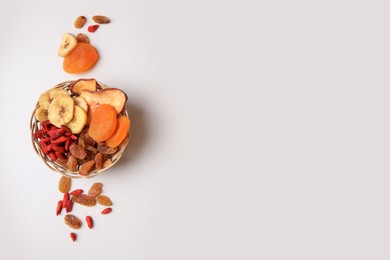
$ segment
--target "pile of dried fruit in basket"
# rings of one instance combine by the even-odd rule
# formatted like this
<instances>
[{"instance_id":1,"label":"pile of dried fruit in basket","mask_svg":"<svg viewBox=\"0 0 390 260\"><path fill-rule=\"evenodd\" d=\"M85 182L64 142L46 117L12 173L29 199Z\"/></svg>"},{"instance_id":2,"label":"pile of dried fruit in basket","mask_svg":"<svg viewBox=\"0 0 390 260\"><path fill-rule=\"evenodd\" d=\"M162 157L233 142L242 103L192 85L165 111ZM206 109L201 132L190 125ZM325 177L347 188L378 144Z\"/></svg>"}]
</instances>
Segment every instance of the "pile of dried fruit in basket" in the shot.
<instances>
[{"instance_id":1,"label":"pile of dried fruit in basket","mask_svg":"<svg viewBox=\"0 0 390 260\"><path fill-rule=\"evenodd\" d=\"M93 45L91 45L88 36L80 32L76 37L69 33L65 33L62 38L62 40L58 52L58 56L64 57L63 66L64 71L71 74L79 73L87 71L95 65L99 58L99 54ZM110 19L108 17L100 15L92 16L92 20L97 24L88 26L88 32L93 33L99 28L100 24L105 24L110 23ZM84 26L88 19L84 16L78 16L74 23L74 28L80 29Z\"/></svg>"},{"instance_id":2,"label":"pile of dried fruit in basket","mask_svg":"<svg viewBox=\"0 0 390 260\"><path fill-rule=\"evenodd\" d=\"M71 172L78 172L79 175L86 176L94 169L100 169L108 167L112 162L112 157L118 150L120 146L129 134L130 120L124 112L127 99L127 95L120 89L112 88L101 89L97 87L97 83L95 79L81 79L72 83L69 92L61 88L55 88L42 93L39 99L39 104L35 111L35 116L36 120L41 122L35 133L33 133L35 139L38 141L43 154L47 156L52 161L65 166Z\"/></svg>"},{"instance_id":3,"label":"pile of dried fruit in basket","mask_svg":"<svg viewBox=\"0 0 390 260\"><path fill-rule=\"evenodd\" d=\"M91 207L96 205L96 203L106 207L101 212L101 214L109 214L112 210L112 202L110 198L105 195L101 195L102 191L103 183L94 183L89 189L86 195L82 189L76 189L71 191L72 180L68 177L62 176L58 184L58 188L60 192L64 194L63 199L58 201L56 209L56 216L60 215L63 209L65 209L67 213L72 212L74 203L84 206ZM64 221L70 228L77 230L82 226L82 220L73 214L65 214ZM88 215L84 218L90 230L93 228L93 218ZM70 236L73 241L75 241L77 237L77 234L71 231Z\"/></svg>"}]
</instances>

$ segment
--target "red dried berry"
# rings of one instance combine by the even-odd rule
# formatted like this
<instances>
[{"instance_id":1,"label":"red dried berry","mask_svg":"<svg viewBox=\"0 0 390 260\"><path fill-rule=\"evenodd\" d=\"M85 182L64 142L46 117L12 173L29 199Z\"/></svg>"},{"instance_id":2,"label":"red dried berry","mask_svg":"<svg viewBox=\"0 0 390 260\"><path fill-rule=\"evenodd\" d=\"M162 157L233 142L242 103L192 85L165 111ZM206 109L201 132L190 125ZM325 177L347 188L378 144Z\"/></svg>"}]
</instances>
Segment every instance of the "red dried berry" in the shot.
<instances>
[{"instance_id":1,"label":"red dried berry","mask_svg":"<svg viewBox=\"0 0 390 260\"><path fill-rule=\"evenodd\" d=\"M91 33L96 31L98 29L99 25L92 25L88 27L88 32L92 32Z\"/></svg>"},{"instance_id":2,"label":"red dried berry","mask_svg":"<svg viewBox=\"0 0 390 260\"><path fill-rule=\"evenodd\" d=\"M77 235L75 233L72 232L71 231L70 236L73 242L74 241L77 239Z\"/></svg>"},{"instance_id":3,"label":"red dried berry","mask_svg":"<svg viewBox=\"0 0 390 260\"><path fill-rule=\"evenodd\" d=\"M112 208L108 208L104 209L101 213L102 214L107 214L111 212L112 210Z\"/></svg>"},{"instance_id":4,"label":"red dried berry","mask_svg":"<svg viewBox=\"0 0 390 260\"><path fill-rule=\"evenodd\" d=\"M73 205L73 201L72 200L68 200L66 204L66 212L68 213L72 211Z\"/></svg>"},{"instance_id":5,"label":"red dried berry","mask_svg":"<svg viewBox=\"0 0 390 260\"><path fill-rule=\"evenodd\" d=\"M69 194L68 193L64 193L63 200L63 202L62 207L65 208L67 203L69 200Z\"/></svg>"},{"instance_id":6,"label":"red dried berry","mask_svg":"<svg viewBox=\"0 0 390 260\"><path fill-rule=\"evenodd\" d=\"M93 220L90 216L86 216L86 221L89 228L92 229L93 225Z\"/></svg>"},{"instance_id":7,"label":"red dried berry","mask_svg":"<svg viewBox=\"0 0 390 260\"><path fill-rule=\"evenodd\" d=\"M83 193L83 190L81 189L77 189L69 193L72 195L79 195Z\"/></svg>"},{"instance_id":8,"label":"red dried berry","mask_svg":"<svg viewBox=\"0 0 390 260\"><path fill-rule=\"evenodd\" d=\"M63 201L61 200L59 200L57 204L56 213L57 217L61 212L63 207L62 208L63 204Z\"/></svg>"}]
</instances>

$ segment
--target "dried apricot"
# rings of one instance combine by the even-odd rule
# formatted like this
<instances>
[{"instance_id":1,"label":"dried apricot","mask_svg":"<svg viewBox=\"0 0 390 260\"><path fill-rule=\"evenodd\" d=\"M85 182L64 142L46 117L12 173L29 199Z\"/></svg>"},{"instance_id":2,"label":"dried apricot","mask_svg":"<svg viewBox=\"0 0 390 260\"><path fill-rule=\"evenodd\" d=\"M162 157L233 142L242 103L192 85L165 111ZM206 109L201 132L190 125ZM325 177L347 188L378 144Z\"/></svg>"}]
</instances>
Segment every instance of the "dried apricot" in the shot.
<instances>
[{"instance_id":1,"label":"dried apricot","mask_svg":"<svg viewBox=\"0 0 390 260\"><path fill-rule=\"evenodd\" d=\"M117 122L117 114L116 109L112 106L108 104L103 104L97 107L93 113L88 132L88 135L93 139L98 142L104 141L111 137L116 130Z\"/></svg>"},{"instance_id":2,"label":"dried apricot","mask_svg":"<svg viewBox=\"0 0 390 260\"><path fill-rule=\"evenodd\" d=\"M97 61L99 57L99 55L95 48L91 44L85 43L78 43L74 49L65 57L64 56L63 67L64 71L71 74L80 73L88 70L93 67Z\"/></svg>"}]
</instances>

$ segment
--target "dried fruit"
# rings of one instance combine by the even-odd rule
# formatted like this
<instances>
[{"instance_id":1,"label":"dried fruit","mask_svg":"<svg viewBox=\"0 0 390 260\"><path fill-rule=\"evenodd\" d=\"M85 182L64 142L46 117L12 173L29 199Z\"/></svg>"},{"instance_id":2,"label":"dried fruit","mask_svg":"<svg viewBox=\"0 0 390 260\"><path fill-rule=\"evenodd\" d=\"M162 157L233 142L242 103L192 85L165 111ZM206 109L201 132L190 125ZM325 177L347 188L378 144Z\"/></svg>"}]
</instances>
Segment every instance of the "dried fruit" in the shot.
<instances>
[{"instance_id":1,"label":"dried fruit","mask_svg":"<svg viewBox=\"0 0 390 260\"><path fill-rule=\"evenodd\" d=\"M88 19L84 16L79 16L79 18L78 16L74 22L74 27L80 29L78 28L82 28L86 22L87 20Z\"/></svg>"},{"instance_id":2,"label":"dried fruit","mask_svg":"<svg viewBox=\"0 0 390 260\"><path fill-rule=\"evenodd\" d=\"M104 164L103 162L103 167L106 168L112 165L112 160L108 158L109 159L105 160Z\"/></svg>"},{"instance_id":3,"label":"dried fruit","mask_svg":"<svg viewBox=\"0 0 390 260\"><path fill-rule=\"evenodd\" d=\"M86 216L86 221L89 228L92 229L93 225L93 220L90 216Z\"/></svg>"},{"instance_id":4,"label":"dried fruit","mask_svg":"<svg viewBox=\"0 0 390 260\"><path fill-rule=\"evenodd\" d=\"M83 190L81 189L77 189L69 193L72 195L79 195L83 193Z\"/></svg>"},{"instance_id":5,"label":"dried fruit","mask_svg":"<svg viewBox=\"0 0 390 260\"><path fill-rule=\"evenodd\" d=\"M95 165L97 169L102 169L103 167L103 154L99 153L98 152L95 156Z\"/></svg>"},{"instance_id":6,"label":"dried fruit","mask_svg":"<svg viewBox=\"0 0 390 260\"><path fill-rule=\"evenodd\" d=\"M66 125L72 130L70 131L74 134L79 134L83 129L86 124L87 120L87 114L85 110L80 107L76 105L74 107L74 114L72 120Z\"/></svg>"},{"instance_id":7,"label":"dried fruit","mask_svg":"<svg viewBox=\"0 0 390 260\"><path fill-rule=\"evenodd\" d=\"M72 143L69 147L70 153L74 156L79 159L83 159L85 158L87 154L85 150L77 144L76 143Z\"/></svg>"},{"instance_id":8,"label":"dried fruit","mask_svg":"<svg viewBox=\"0 0 390 260\"><path fill-rule=\"evenodd\" d=\"M92 19L95 22L99 24L106 24L110 22L110 19L108 17L100 15L95 15L97 16L93 16Z\"/></svg>"},{"instance_id":9,"label":"dried fruit","mask_svg":"<svg viewBox=\"0 0 390 260\"><path fill-rule=\"evenodd\" d=\"M72 232L71 231L70 236L73 242L74 241L77 239L77 234L76 234Z\"/></svg>"},{"instance_id":10,"label":"dried fruit","mask_svg":"<svg viewBox=\"0 0 390 260\"><path fill-rule=\"evenodd\" d=\"M101 194L102 190L102 188L103 184L101 183L94 183L91 187L88 192L88 195L94 198L99 195Z\"/></svg>"},{"instance_id":11,"label":"dried fruit","mask_svg":"<svg viewBox=\"0 0 390 260\"><path fill-rule=\"evenodd\" d=\"M107 214L111 212L112 212L112 208L106 208L100 213L103 214Z\"/></svg>"},{"instance_id":12,"label":"dried fruit","mask_svg":"<svg viewBox=\"0 0 390 260\"><path fill-rule=\"evenodd\" d=\"M63 200L63 202L62 207L65 208L67 203L69 200L69 194L68 193L64 193Z\"/></svg>"},{"instance_id":13,"label":"dried fruit","mask_svg":"<svg viewBox=\"0 0 390 260\"><path fill-rule=\"evenodd\" d=\"M104 195L100 195L97 197L97 201L100 205L107 206L111 206L112 204L112 202L108 196Z\"/></svg>"},{"instance_id":14,"label":"dried fruit","mask_svg":"<svg viewBox=\"0 0 390 260\"><path fill-rule=\"evenodd\" d=\"M66 204L66 211L67 213L72 211L73 205L73 201L72 200L68 200Z\"/></svg>"},{"instance_id":15,"label":"dried fruit","mask_svg":"<svg viewBox=\"0 0 390 260\"><path fill-rule=\"evenodd\" d=\"M35 117L37 120L41 122L44 121L48 120L48 111L42 108L43 107L38 107L35 112Z\"/></svg>"},{"instance_id":16,"label":"dried fruit","mask_svg":"<svg viewBox=\"0 0 390 260\"><path fill-rule=\"evenodd\" d=\"M67 124L68 123L72 120L74 113L74 100L68 95L60 95L62 96L57 96L50 105L48 109L48 117L51 123L59 128L63 125Z\"/></svg>"},{"instance_id":17,"label":"dried fruit","mask_svg":"<svg viewBox=\"0 0 390 260\"><path fill-rule=\"evenodd\" d=\"M93 168L93 167L95 163L95 161L93 160L89 160L91 161L88 161L82 164L79 169L79 174L85 176L89 174Z\"/></svg>"},{"instance_id":18,"label":"dried fruit","mask_svg":"<svg viewBox=\"0 0 390 260\"><path fill-rule=\"evenodd\" d=\"M130 121L128 117L124 115L125 116L120 116L117 120L117 125L116 129L114 133L111 137L106 140L106 143L109 147L114 148L118 147L120 145L127 135L130 127Z\"/></svg>"},{"instance_id":19,"label":"dried fruit","mask_svg":"<svg viewBox=\"0 0 390 260\"><path fill-rule=\"evenodd\" d=\"M88 32L92 32L91 33L96 31L99 27L99 25L92 25L88 27Z\"/></svg>"},{"instance_id":20,"label":"dried fruit","mask_svg":"<svg viewBox=\"0 0 390 260\"><path fill-rule=\"evenodd\" d=\"M89 136L99 143L106 140L112 136L116 129L117 121L117 114L116 110L113 106L106 104L102 104L97 107L93 113L88 132Z\"/></svg>"},{"instance_id":21,"label":"dried fruit","mask_svg":"<svg viewBox=\"0 0 390 260\"><path fill-rule=\"evenodd\" d=\"M86 206L92 206L96 205L96 199L88 195L84 194L80 194L78 195L74 195L72 196L72 200L75 204L76 203Z\"/></svg>"},{"instance_id":22,"label":"dried fruit","mask_svg":"<svg viewBox=\"0 0 390 260\"><path fill-rule=\"evenodd\" d=\"M117 152L118 148L112 148L106 145L105 142L101 142L103 143L98 143L98 144L97 148L100 153L108 155L113 154L116 152Z\"/></svg>"},{"instance_id":23,"label":"dried fruit","mask_svg":"<svg viewBox=\"0 0 390 260\"><path fill-rule=\"evenodd\" d=\"M88 70L93 67L98 60L99 59L99 55L97 51L91 44L83 43L78 43L71 53L68 54L64 59L63 64L63 68L65 72L72 74L84 72Z\"/></svg>"},{"instance_id":24,"label":"dried fruit","mask_svg":"<svg viewBox=\"0 0 390 260\"><path fill-rule=\"evenodd\" d=\"M77 217L71 214L67 214L66 216L65 214L64 220L65 224L66 224L70 227L74 229L79 229L81 227L82 223Z\"/></svg>"},{"instance_id":25,"label":"dried fruit","mask_svg":"<svg viewBox=\"0 0 390 260\"><path fill-rule=\"evenodd\" d=\"M69 177L63 176L62 176L59 182L58 187L59 191L63 193L68 193L70 191L71 185L71 179Z\"/></svg>"},{"instance_id":26,"label":"dried fruit","mask_svg":"<svg viewBox=\"0 0 390 260\"><path fill-rule=\"evenodd\" d=\"M92 154L96 154L98 151L95 147L88 145L87 146L86 144L85 149L91 152Z\"/></svg>"},{"instance_id":27,"label":"dried fruit","mask_svg":"<svg viewBox=\"0 0 390 260\"><path fill-rule=\"evenodd\" d=\"M68 160L67 163L67 169L68 167L69 171L74 172L76 171L78 163L77 164L77 160L75 156L71 155L70 155Z\"/></svg>"},{"instance_id":28,"label":"dried fruit","mask_svg":"<svg viewBox=\"0 0 390 260\"><path fill-rule=\"evenodd\" d=\"M56 210L56 214L57 216L61 213L63 206L62 208L63 204L63 201L61 200L59 200L57 204Z\"/></svg>"},{"instance_id":29,"label":"dried fruit","mask_svg":"<svg viewBox=\"0 0 390 260\"><path fill-rule=\"evenodd\" d=\"M87 35L83 34L84 33L79 33L76 37L77 42L80 43L88 43L89 45L90 41Z\"/></svg>"},{"instance_id":30,"label":"dried fruit","mask_svg":"<svg viewBox=\"0 0 390 260\"><path fill-rule=\"evenodd\" d=\"M58 55L62 57L66 57L76 46L77 45L77 41L75 37L72 35L68 33L65 33L63 36L58 52Z\"/></svg>"}]
</instances>

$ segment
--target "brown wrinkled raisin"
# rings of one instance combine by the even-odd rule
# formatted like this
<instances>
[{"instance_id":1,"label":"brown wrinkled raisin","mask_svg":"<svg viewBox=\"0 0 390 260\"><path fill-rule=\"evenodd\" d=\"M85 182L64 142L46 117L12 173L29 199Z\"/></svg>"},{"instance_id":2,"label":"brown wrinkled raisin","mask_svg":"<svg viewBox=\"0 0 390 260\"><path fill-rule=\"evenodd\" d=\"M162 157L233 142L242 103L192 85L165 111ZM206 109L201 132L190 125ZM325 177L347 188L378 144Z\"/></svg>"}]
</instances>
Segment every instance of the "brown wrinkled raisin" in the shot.
<instances>
[{"instance_id":1,"label":"brown wrinkled raisin","mask_svg":"<svg viewBox=\"0 0 390 260\"><path fill-rule=\"evenodd\" d=\"M88 161L81 165L79 169L79 174L85 176L89 174L87 173L90 173L93 168L93 167L95 163L95 161L93 160L89 161Z\"/></svg>"},{"instance_id":2,"label":"brown wrinkled raisin","mask_svg":"<svg viewBox=\"0 0 390 260\"><path fill-rule=\"evenodd\" d=\"M112 165L112 161L109 157L108 159L104 161L103 166L105 168L110 167L108 166Z\"/></svg>"},{"instance_id":3,"label":"brown wrinkled raisin","mask_svg":"<svg viewBox=\"0 0 390 260\"><path fill-rule=\"evenodd\" d=\"M112 148L108 146L104 143L99 143L97 148L100 153L105 154L111 154L115 153L118 149L116 148Z\"/></svg>"},{"instance_id":4,"label":"brown wrinkled raisin","mask_svg":"<svg viewBox=\"0 0 390 260\"><path fill-rule=\"evenodd\" d=\"M58 188L60 192L64 193L68 193L70 191L71 185L71 178L64 176L63 175L60 179L60 180L58 184Z\"/></svg>"},{"instance_id":5,"label":"brown wrinkled raisin","mask_svg":"<svg viewBox=\"0 0 390 260\"><path fill-rule=\"evenodd\" d=\"M82 28L86 22L87 20L85 16L79 16L79 18L78 16L74 22L75 29L76 28Z\"/></svg>"},{"instance_id":6,"label":"brown wrinkled raisin","mask_svg":"<svg viewBox=\"0 0 390 260\"><path fill-rule=\"evenodd\" d=\"M102 169L103 167L103 154L99 153L97 153L95 157L95 165L97 169Z\"/></svg>"},{"instance_id":7,"label":"brown wrinkled raisin","mask_svg":"<svg viewBox=\"0 0 390 260\"><path fill-rule=\"evenodd\" d=\"M71 154L77 158L79 159L83 159L85 158L87 154L85 150L82 147L75 143L72 143L69 148Z\"/></svg>"},{"instance_id":8,"label":"brown wrinkled raisin","mask_svg":"<svg viewBox=\"0 0 390 260\"><path fill-rule=\"evenodd\" d=\"M99 24L106 24L110 22L110 19L108 17L100 15L95 15L97 16L93 16L92 19L95 22Z\"/></svg>"},{"instance_id":9,"label":"brown wrinkled raisin","mask_svg":"<svg viewBox=\"0 0 390 260\"><path fill-rule=\"evenodd\" d=\"M91 187L88 192L88 195L94 198L99 195L101 194L102 190L102 188L103 184L101 183L94 183Z\"/></svg>"},{"instance_id":10,"label":"brown wrinkled raisin","mask_svg":"<svg viewBox=\"0 0 390 260\"><path fill-rule=\"evenodd\" d=\"M90 136L89 138L88 132L88 128L84 128L82 132L81 131L80 136L79 138L83 139L83 140L85 144L85 145L89 145L94 146L95 142Z\"/></svg>"},{"instance_id":11,"label":"brown wrinkled raisin","mask_svg":"<svg viewBox=\"0 0 390 260\"><path fill-rule=\"evenodd\" d=\"M83 139L79 138L78 140L78 144L81 148L85 148L85 144Z\"/></svg>"},{"instance_id":12,"label":"brown wrinkled raisin","mask_svg":"<svg viewBox=\"0 0 390 260\"><path fill-rule=\"evenodd\" d=\"M96 205L96 199L88 195L84 194L77 194L79 195L74 195L72 196L72 200L75 204L76 203L86 206L92 206Z\"/></svg>"},{"instance_id":13,"label":"brown wrinkled raisin","mask_svg":"<svg viewBox=\"0 0 390 260\"><path fill-rule=\"evenodd\" d=\"M112 204L112 202L108 196L104 195L100 195L97 197L97 201L100 205L107 206L111 206Z\"/></svg>"},{"instance_id":14,"label":"brown wrinkled raisin","mask_svg":"<svg viewBox=\"0 0 390 260\"><path fill-rule=\"evenodd\" d=\"M88 43L89 45L90 41L87 35L83 34L84 33L79 33L76 37L77 42L80 43Z\"/></svg>"},{"instance_id":15,"label":"brown wrinkled raisin","mask_svg":"<svg viewBox=\"0 0 390 260\"><path fill-rule=\"evenodd\" d=\"M56 163L57 163L61 165L65 166L67 162L67 159L63 158L57 158Z\"/></svg>"},{"instance_id":16,"label":"brown wrinkled raisin","mask_svg":"<svg viewBox=\"0 0 390 260\"><path fill-rule=\"evenodd\" d=\"M99 151L94 147L89 145L86 145L85 149L93 153L94 154L95 154Z\"/></svg>"},{"instance_id":17,"label":"brown wrinkled raisin","mask_svg":"<svg viewBox=\"0 0 390 260\"><path fill-rule=\"evenodd\" d=\"M80 219L79 219L75 216L71 214L67 214L66 216L65 214L64 220L65 224L66 224L70 227L74 229L79 229L81 227L82 223Z\"/></svg>"},{"instance_id":18,"label":"brown wrinkled raisin","mask_svg":"<svg viewBox=\"0 0 390 260\"><path fill-rule=\"evenodd\" d=\"M70 170L68 171L74 172L76 171L78 163L76 157L72 155L71 154L67 162L67 168Z\"/></svg>"}]
</instances>

